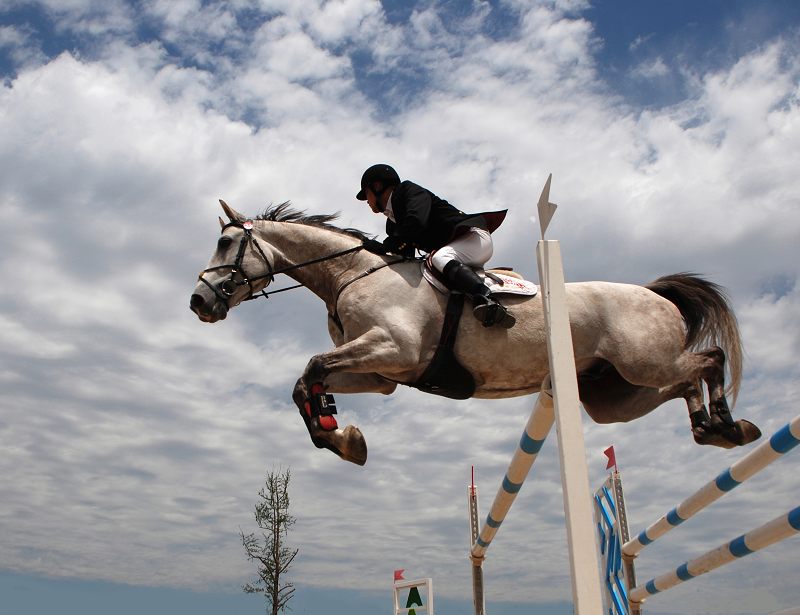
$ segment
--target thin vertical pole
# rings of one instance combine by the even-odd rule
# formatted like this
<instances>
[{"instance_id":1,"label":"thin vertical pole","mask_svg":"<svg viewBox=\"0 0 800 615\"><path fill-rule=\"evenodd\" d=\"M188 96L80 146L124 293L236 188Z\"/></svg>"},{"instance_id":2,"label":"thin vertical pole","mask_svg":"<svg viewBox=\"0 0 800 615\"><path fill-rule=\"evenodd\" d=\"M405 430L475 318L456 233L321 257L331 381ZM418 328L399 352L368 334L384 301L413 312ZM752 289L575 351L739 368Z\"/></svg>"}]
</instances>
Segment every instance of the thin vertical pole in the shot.
<instances>
[{"instance_id":1,"label":"thin vertical pole","mask_svg":"<svg viewBox=\"0 0 800 615\"><path fill-rule=\"evenodd\" d=\"M474 466L472 466L472 481L468 489L468 506L470 525L470 550L476 542L478 538L480 526L478 504L478 492L474 482ZM485 598L483 586L483 571L480 563L472 563L472 569L473 591L473 599L475 615L485 615Z\"/></svg>"}]
</instances>

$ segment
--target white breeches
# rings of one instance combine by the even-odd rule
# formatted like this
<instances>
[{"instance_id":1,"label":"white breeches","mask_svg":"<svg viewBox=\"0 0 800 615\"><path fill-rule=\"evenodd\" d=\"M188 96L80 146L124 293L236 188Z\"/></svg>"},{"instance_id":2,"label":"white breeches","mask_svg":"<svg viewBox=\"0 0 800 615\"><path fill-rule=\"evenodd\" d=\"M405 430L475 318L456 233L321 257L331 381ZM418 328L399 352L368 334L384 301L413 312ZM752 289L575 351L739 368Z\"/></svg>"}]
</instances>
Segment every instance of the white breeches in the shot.
<instances>
[{"instance_id":1,"label":"white breeches","mask_svg":"<svg viewBox=\"0 0 800 615\"><path fill-rule=\"evenodd\" d=\"M466 233L458 237L450 243L435 251L430 258L430 262L435 269L442 272L446 264L453 259L463 264L473 266L483 266L491 257L493 253L493 246L490 233L485 230L473 227Z\"/></svg>"}]
</instances>

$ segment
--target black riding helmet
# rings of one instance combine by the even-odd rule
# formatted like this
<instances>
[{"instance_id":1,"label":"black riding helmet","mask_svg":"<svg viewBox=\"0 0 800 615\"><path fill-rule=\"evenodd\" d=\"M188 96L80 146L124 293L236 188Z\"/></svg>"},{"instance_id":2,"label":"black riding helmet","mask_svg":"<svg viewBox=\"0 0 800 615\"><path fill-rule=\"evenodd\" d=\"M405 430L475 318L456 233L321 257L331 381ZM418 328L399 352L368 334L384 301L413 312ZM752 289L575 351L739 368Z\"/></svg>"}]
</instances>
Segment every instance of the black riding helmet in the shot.
<instances>
[{"instance_id":1,"label":"black riding helmet","mask_svg":"<svg viewBox=\"0 0 800 615\"><path fill-rule=\"evenodd\" d=\"M363 201L367 200L366 192L366 188L371 187L376 182L382 182L384 189L393 186L400 184L400 178L396 171L390 166L386 164L377 164L368 168L361 177L361 188L355 197L359 200Z\"/></svg>"}]
</instances>

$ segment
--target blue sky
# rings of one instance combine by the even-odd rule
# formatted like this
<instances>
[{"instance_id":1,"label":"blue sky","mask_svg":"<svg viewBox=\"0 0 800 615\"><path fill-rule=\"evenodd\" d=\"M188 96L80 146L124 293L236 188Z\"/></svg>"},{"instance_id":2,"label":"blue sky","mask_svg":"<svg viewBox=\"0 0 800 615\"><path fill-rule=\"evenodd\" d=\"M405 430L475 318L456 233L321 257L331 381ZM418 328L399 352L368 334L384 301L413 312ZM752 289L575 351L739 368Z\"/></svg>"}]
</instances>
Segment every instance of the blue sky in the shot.
<instances>
[{"instance_id":1,"label":"blue sky","mask_svg":"<svg viewBox=\"0 0 800 615\"><path fill-rule=\"evenodd\" d=\"M263 602L238 590L251 573L238 542L268 468L291 466L297 522L291 537L300 552L294 573L296 614L388 610L392 569L434 579L439 614L470 609L465 487L473 463L483 494L494 493L533 400L451 402L404 389L391 396L343 396L337 401L345 421L360 424L370 445L369 465L358 469L312 447L291 403L291 387L310 356L329 347L323 306L303 291L239 308L223 323L204 326L187 309L189 294L217 239L218 197L251 214L286 199L313 213L341 212L340 223L380 235L383 223L352 198L362 170L381 160L467 210L508 207L509 220L495 235L495 264L509 264L535 280L533 204L548 174L554 173L552 199L561 205L549 232L562 241L568 280L604 279L640 283L675 271L698 270L729 289L746 343L745 381L737 411L771 433L797 414L800 332L798 162L800 147L800 4L791 1L609 2L298 0L166 1L0 0L0 232L4 249L0 296L0 614L132 612L262 612ZM639 530L738 458L742 451L701 450L690 441L684 407L677 402L627 426L584 423L592 484L605 478L604 449L613 442L624 477L634 530ZM526 486L486 561L490 613L571 613L556 451L549 441L537 466L537 484ZM798 604L796 538L648 602L648 612L760 615ZM767 469L754 488L741 487L707 519L685 523L685 532L655 549L641 575L657 574L797 505L796 458Z\"/></svg>"}]
</instances>

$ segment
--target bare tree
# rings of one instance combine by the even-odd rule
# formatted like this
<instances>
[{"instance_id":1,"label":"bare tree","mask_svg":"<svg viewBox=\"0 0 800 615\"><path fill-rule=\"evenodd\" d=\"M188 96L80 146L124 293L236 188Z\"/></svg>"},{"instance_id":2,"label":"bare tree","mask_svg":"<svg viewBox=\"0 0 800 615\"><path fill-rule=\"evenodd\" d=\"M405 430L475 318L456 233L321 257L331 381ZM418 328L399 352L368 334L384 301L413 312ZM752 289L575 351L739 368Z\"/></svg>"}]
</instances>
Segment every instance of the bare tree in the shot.
<instances>
[{"instance_id":1,"label":"bare tree","mask_svg":"<svg viewBox=\"0 0 800 615\"><path fill-rule=\"evenodd\" d=\"M258 566L258 577L254 582L245 584L242 589L247 593L264 593L268 606L267 612L276 615L285 610L295 591L294 584L285 581L285 577L298 553L298 549L290 549L284 544L288 531L296 520L289 512L289 500L288 487L290 480L290 472L288 468L285 472L272 470L267 474L264 487L259 492L259 500L255 507L255 522L261 530L261 538L254 533L246 534L240 529L241 539L249 561L255 561Z\"/></svg>"}]
</instances>

